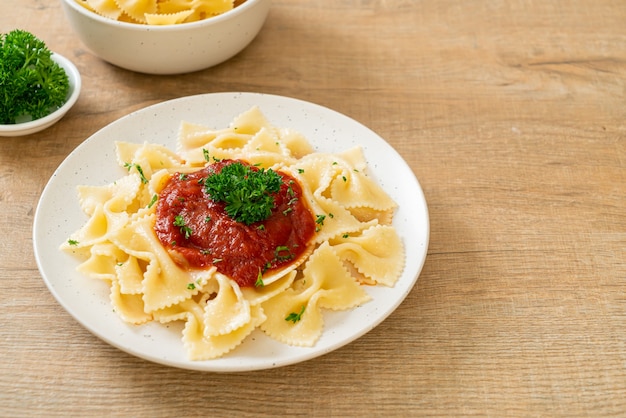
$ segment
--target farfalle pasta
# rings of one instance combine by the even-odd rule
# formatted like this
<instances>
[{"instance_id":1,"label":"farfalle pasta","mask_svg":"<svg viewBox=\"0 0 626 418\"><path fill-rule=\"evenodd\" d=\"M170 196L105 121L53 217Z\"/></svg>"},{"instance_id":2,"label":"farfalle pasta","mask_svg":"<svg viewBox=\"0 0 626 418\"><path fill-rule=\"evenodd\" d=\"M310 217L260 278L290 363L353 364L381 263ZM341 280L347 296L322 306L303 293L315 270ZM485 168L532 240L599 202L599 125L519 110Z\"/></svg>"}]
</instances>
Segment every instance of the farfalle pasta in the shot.
<instances>
[{"instance_id":1,"label":"farfalle pasta","mask_svg":"<svg viewBox=\"0 0 626 418\"><path fill-rule=\"evenodd\" d=\"M110 19L134 23L152 25L169 25L193 22L206 19L227 12L246 0L75 0L78 4L93 12Z\"/></svg>"},{"instance_id":2,"label":"farfalle pasta","mask_svg":"<svg viewBox=\"0 0 626 418\"><path fill-rule=\"evenodd\" d=\"M111 306L123 321L137 326L154 320L163 324L181 320L184 324L181 340L190 360L207 360L221 357L237 347L257 328L282 344L313 347L324 331L324 310L347 310L368 302L367 285L393 286L403 272L405 256L403 243L391 223L396 204L367 173L367 164L359 146L336 154L315 152L307 140L294 130L273 126L256 106L234 118L228 128L216 129L183 121L180 125L176 151L151 143L116 142L115 149L121 175L116 181L104 186L78 186L79 203L88 220L60 248L82 259L77 268L83 275L109 283ZM283 245L276 247L276 256L284 263L260 269L253 286L224 273L224 261L215 257L201 267L187 263L179 243L163 241L158 225L171 182L195 179L186 186L195 187L198 173L213 169L229 161L244 161L261 172L280 173L290 193L296 190L316 228L295 257L285 257ZM200 231L200 226L181 223L182 215L177 215L171 227L179 234ZM272 226L268 221L250 224L261 231ZM282 211L285 216L292 208Z\"/></svg>"}]
</instances>

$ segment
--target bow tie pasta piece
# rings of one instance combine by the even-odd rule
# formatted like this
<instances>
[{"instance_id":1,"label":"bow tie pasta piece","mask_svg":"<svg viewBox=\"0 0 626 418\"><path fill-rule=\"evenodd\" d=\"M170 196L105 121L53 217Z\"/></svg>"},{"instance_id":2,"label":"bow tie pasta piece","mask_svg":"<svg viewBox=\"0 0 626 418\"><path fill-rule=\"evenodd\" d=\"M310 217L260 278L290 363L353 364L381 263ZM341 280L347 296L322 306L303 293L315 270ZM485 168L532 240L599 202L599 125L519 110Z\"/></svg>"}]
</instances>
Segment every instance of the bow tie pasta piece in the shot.
<instances>
[{"instance_id":1,"label":"bow tie pasta piece","mask_svg":"<svg viewBox=\"0 0 626 418\"><path fill-rule=\"evenodd\" d=\"M254 135L264 128L275 132L278 129L270 123L258 106L254 106L249 109L236 116L229 125L229 128L239 133Z\"/></svg>"},{"instance_id":2,"label":"bow tie pasta piece","mask_svg":"<svg viewBox=\"0 0 626 418\"><path fill-rule=\"evenodd\" d=\"M174 169L183 166L183 162L179 155L164 146L160 145L145 143L139 144L121 141L115 141L115 151L118 164L123 167L127 167L130 164L137 164L141 161L155 170L162 169Z\"/></svg>"},{"instance_id":3,"label":"bow tie pasta piece","mask_svg":"<svg viewBox=\"0 0 626 418\"><path fill-rule=\"evenodd\" d=\"M349 262L355 267L359 274L366 278L365 282L372 281L376 284L381 284L387 286L393 286L402 272L404 265L404 247L394 228L390 226L380 225L375 225L356 235L343 236L330 240L330 244L341 259Z\"/></svg>"},{"instance_id":4,"label":"bow tie pasta piece","mask_svg":"<svg viewBox=\"0 0 626 418\"><path fill-rule=\"evenodd\" d=\"M272 298L290 287L296 276L297 272L294 270L280 276L277 281L275 280L268 284L264 284L261 286L256 286L253 288L242 288L241 290L246 300L248 300L251 306L259 305L263 302Z\"/></svg>"},{"instance_id":5,"label":"bow tie pasta piece","mask_svg":"<svg viewBox=\"0 0 626 418\"><path fill-rule=\"evenodd\" d=\"M314 151L308 142L301 134L289 129L281 129L271 125L256 105L237 116L226 129L213 129L200 124L183 121L180 126L177 152L188 162L193 165L202 165L213 160L230 159L235 159L245 154L250 163L260 163L267 168L277 165L286 166L295 163L296 159Z\"/></svg>"},{"instance_id":6,"label":"bow tie pasta piece","mask_svg":"<svg viewBox=\"0 0 626 418\"><path fill-rule=\"evenodd\" d=\"M245 339L249 335L261 324L266 320L266 316L259 306L251 307L251 321L230 333L208 337L204 336L204 329L201 317L190 314L184 328L182 340L189 358L195 361L208 360L220 357L231 351L241 344Z\"/></svg>"},{"instance_id":7,"label":"bow tie pasta piece","mask_svg":"<svg viewBox=\"0 0 626 418\"><path fill-rule=\"evenodd\" d=\"M268 319L261 326L262 330L269 336L283 343L299 346L313 346L322 333L323 323L322 308L334 310L345 310L363 303L370 299L369 295L349 273L340 259L327 242L316 249L307 262L303 273L303 277L295 282L293 286L262 304L264 310Z\"/></svg>"},{"instance_id":8,"label":"bow tie pasta piece","mask_svg":"<svg viewBox=\"0 0 626 418\"><path fill-rule=\"evenodd\" d=\"M68 240L60 246L62 250L75 252L81 250L87 250L93 245L105 242L109 239L109 235L128 222L130 215L125 211L131 204L137 196L139 189L138 178L127 176L114 183L104 186L78 186L79 203L83 212L89 216L87 222L78 230L71 234Z\"/></svg>"},{"instance_id":9,"label":"bow tie pasta piece","mask_svg":"<svg viewBox=\"0 0 626 418\"><path fill-rule=\"evenodd\" d=\"M379 184L365 174L365 168L359 169L346 161L338 158L337 161L340 171L333 179L330 188L330 195L332 199L338 202L343 206L349 209L362 207L369 208L376 211L385 212L395 209L397 205L381 187Z\"/></svg>"},{"instance_id":10,"label":"bow tie pasta piece","mask_svg":"<svg viewBox=\"0 0 626 418\"><path fill-rule=\"evenodd\" d=\"M184 22L190 18L194 14L193 10L185 10L179 12L167 14L160 14L146 13L145 16L146 23L149 25L166 25L179 24Z\"/></svg>"},{"instance_id":11,"label":"bow tie pasta piece","mask_svg":"<svg viewBox=\"0 0 626 418\"><path fill-rule=\"evenodd\" d=\"M190 287L189 283L193 283L197 280L189 274L190 272L177 265L169 255L167 251L160 243L153 229L154 215L149 215L124 226L115 235L111 237L111 241L126 252L139 258L146 260L147 264L143 282L143 300L145 304L145 311L150 312L165 308L188 298L195 293L195 287ZM208 270L196 273L206 278L212 275L215 270Z\"/></svg>"},{"instance_id":12,"label":"bow tie pasta piece","mask_svg":"<svg viewBox=\"0 0 626 418\"><path fill-rule=\"evenodd\" d=\"M185 161L191 165L197 167L201 167L210 162L225 159L231 159L237 156L241 151L245 144L249 142L252 134L238 133L230 129L214 130L186 122L183 122L179 130L178 152Z\"/></svg>"},{"instance_id":13,"label":"bow tie pasta piece","mask_svg":"<svg viewBox=\"0 0 626 418\"><path fill-rule=\"evenodd\" d=\"M78 0L78 3L84 7L102 16L110 19L117 20L121 18L123 12L115 0Z\"/></svg>"},{"instance_id":14,"label":"bow tie pasta piece","mask_svg":"<svg viewBox=\"0 0 626 418\"><path fill-rule=\"evenodd\" d=\"M117 268L120 261L125 259L127 255L124 251L118 248L113 244L109 242L102 242L84 248L88 251L85 260L77 267L77 271L82 273L89 277L96 279L105 280L109 282L118 280L118 272Z\"/></svg>"},{"instance_id":15,"label":"bow tie pasta piece","mask_svg":"<svg viewBox=\"0 0 626 418\"><path fill-rule=\"evenodd\" d=\"M219 273L214 276L219 285L218 289L215 295L208 300L204 309L204 336L209 337L227 334L243 326L251 321L250 304L244 297L238 285L227 277Z\"/></svg>"},{"instance_id":16,"label":"bow tie pasta piece","mask_svg":"<svg viewBox=\"0 0 626 418\"><path fill-rule=\"evenodd\" d=\"M115 0L117 4L123 12L127 15L132 19L139 23L146 23L145 13L153 14L157 12L157 0Z\"/></svg>"},{"instance_id":17,"label":"bow tie pasta piece","mask_svg":"<svg viewBox=\"0 0 626 418\"><path fill-rule=\"evenodd\" d=\"M123 321L133 324L138 325L146 323L152 320L153 318L151 314L145 312L143 300L141 294L128 294L121 291L119 282L115 279L111 284L110 295L111 303L114 310Z\"/></svg>"}]
</instances>

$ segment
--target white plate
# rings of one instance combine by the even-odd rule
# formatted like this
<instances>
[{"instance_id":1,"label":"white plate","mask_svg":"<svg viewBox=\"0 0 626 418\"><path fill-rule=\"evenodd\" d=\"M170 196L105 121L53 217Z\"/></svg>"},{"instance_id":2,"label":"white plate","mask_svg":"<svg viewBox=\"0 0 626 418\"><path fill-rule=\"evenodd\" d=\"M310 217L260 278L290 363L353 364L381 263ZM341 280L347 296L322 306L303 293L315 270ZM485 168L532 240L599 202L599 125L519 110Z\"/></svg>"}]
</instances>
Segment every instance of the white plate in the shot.
<instances>
[{"instance_id":1,"label":"white plate","mask_svg":"<svg viewBox=\"0 0 626 418\"><path fill-rule=\"evenodd\" d=\"M429 221L426 203L421 187L410 168L398 153L385 141L369 129L344 115L320 106L291 98L255 93L215 93L181 98L154 105L130 114L98 131L74 150L56 170L43 192L35 216L33 233L35 257L40 271L49 289L61 305L83 326L108 343L126 352L150 361L180 368L220 372L249 371L288 365L321 356L355 340L377 326L397 308L414 286L426 258L429 236ZM304 134L319 152L338 152L357 145L362 146L371 171L382 186L400 206L393 221L404 242L407 256L405 270L393 288L368 287L372 300L353 310L324 313L325 325L321 338L313 348L292 347L272 340L258 330L248 337L241 346L221 358L207 361L188 361L181 339L182 326L151 323L140 327L124 324L110 308L108 285L100 281L86 278L75 271L78 260L58 249L71 233L81 227L87 218L80 210L75 191L77 185L105 185L121 177L125 172L117 165L113 141L120 140L142 143L146 141L165 145L174 151L180 120L204 124L214 128L227 127L233 118L256 104L274 126L292 128Z\"/></svg>"}]
</instances>

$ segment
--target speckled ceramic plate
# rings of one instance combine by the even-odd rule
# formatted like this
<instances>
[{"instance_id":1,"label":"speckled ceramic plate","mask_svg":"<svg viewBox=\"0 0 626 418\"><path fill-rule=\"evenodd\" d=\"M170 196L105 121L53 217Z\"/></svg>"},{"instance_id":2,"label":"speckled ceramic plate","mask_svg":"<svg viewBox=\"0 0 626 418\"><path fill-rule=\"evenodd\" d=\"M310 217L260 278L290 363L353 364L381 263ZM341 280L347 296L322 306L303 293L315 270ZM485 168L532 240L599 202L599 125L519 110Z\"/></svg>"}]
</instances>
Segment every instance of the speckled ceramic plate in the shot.
<instances>
[{"instance_id":1,"label":"speckled ceramic plate","mask_svg":"<svg viewBox=\"0 0 626 418\"><path fill-rule=\"evenodd\" d=\"M215 93L181 98L154 105L130 114L98 131L74 150L56 170L43 192L35 216L33 234L35 256L42 276L50 291L67 312L92 333L121 350L150 361L180 368L219 372L249 371L289 365L321 356L355 340L377 326L399 306L416 283L426 257L429 235L429 220L426 202L421 187L410 168L399 154L384 140L368 128L346 116L318 105L291 98L255 93ZM324 312L325 327L321 338L313 348L293 347L274 341L257 330L233 351L221 358L207 361L188 361L181 339L182 325L151 323L140 326L124 324L110 308L108 284L79 275L75 270L78 260L60 251L59 247L72 232L80 228L86 220L75 197L77 184L105 185L119 178L124 173L116 163L114 141L119 140L141 143L146 141L165 145L174 150L180 121L185 120L218 128L227 127L234 117L254 105L258 106L273 125L300 131L319 152L339 152L357 145L362 145L371 173L399 206L393 222L404 241L407 257L404 272L393 288L368 287L372 300L355 309L341 312Z\"/></svg>"}]
</instances>

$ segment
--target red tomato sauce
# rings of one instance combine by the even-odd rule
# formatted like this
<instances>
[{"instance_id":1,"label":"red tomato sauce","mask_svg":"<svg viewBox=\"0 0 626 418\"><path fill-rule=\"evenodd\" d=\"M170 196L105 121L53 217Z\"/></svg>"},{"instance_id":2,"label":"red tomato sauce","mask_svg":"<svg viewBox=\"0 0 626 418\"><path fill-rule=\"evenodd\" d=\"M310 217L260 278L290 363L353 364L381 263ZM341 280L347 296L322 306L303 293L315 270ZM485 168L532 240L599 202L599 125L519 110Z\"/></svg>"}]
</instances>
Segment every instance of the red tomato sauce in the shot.
<instances>
[{"instance_id":1,"label":"red tomato sauce","mask_svg":"<svg viewBox=\"0 0 626 418\"><path fill-rule=\"evenodd\" d=\"M155 231L160 241L179 265L185 268L208 268L215 265L217 270L233 279L241 286L254 286L261 273L287 265L303 253L315 231L315 220L303 199L301 187L295 179L286 173L276 172L284 179L280 191L274 194L274 207L268 219L248 225L234 220L224 211L225 203L213 201L204 189L203 179L213 173L218 173L225 166L235 160L223 160L191 174L174 174L160 193L156 209Z\"/></svg>"}]
</instances>

